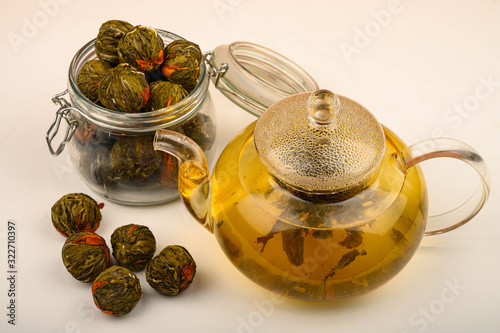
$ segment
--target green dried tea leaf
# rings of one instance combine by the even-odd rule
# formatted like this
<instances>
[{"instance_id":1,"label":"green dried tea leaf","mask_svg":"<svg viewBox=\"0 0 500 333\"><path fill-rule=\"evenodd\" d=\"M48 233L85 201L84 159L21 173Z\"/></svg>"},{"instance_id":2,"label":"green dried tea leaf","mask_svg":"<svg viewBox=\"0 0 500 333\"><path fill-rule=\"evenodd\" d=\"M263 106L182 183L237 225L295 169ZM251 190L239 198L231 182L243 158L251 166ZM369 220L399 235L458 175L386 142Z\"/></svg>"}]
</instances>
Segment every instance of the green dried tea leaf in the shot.
<instances>
[{"instance_id":1,"label":"green dried tea leaf","mask_svg":"<svg viewBox=\"0 0 500 333\"><path fill-rule=\"evenodd\" d=\"M361 245L363 240L363 230L360 228L351 228L345 230L347 234L347 236L338 244L340 245L347 248L348 249L352 249L357 247Z\"/></svg>"},{"instance_id":2,"label":"green dried tea leaf","mask_svg":"<svg viewBox=\"0 0 500 333\"><path fill-rule=\"evenodd\" d=\"M157 110L168 107L175 104L180 101L188 95L188 93L181 85L166 81L156 81L150 84L150 97L148 102L145 108L146 111L152 111Z\"/></svg>"},{"instance_id":3,"label":"green dried tea leaf","mask_svg":"<svg viewBox=\"0 0 500 333\"><path fill-rule=\"evenodd\" d=\"M52 222L57 231L66 237L78 231L86 231L93 232L99 228L102 217L100 210L104 204L99 205L94 199L87 195L82 193L70 193L59 199L51 208L51 214Z\"/></svg>"},{"instance_id":4,"label":"green dried tea leaf","mask_svg":"<svg viewBox=\"0 0 500 333\"><path fill-rule=\"evenodd\" d=\"M152 288L164 295L177 295L183 291L192 283L196 270L196 264L194 260L187 250L183 246L172 245L165 248L146 265L146 279Z\"/></svg>"},{"instance_id":5,"label":"green dried tea leaf","mask_svg":"<svg viewBox=\"0 0 500 333\"><path fill-rule=\"evenodd\" d=\"M73 234L66 240L62 250L62 257L64 265L70 274L76 279L82 282L91 282L103 271L110 266L110 260L109 249L106 244L104 239L100 236L94 233L85 231L81 231Z\"/></svg>"},{"instance_id":6,"label":"green dried tea leaf","mask_svg":"<svg viewBox=\"0 0 500 333\"><path fill-rule=\"evenodd\" d=\"M149 86L143 73L130 66L129 64L120 64L109 71L101 80L98 89L98 93L99 99L104 106L111 110L120 111L128 113L132 113L137 112L145 106L149 98Z\"/></svg>"},{"instance_id":7,"label":"green dried tea leaf","mask_svg":"<svg viewBox=\"0 0 500 333\"><path fill-rule=\"evenodd\" d=\"M113 266L100 273L92 284L92 293L94 302L99 309L103 312L110 315L119 316L127 314L133 309L142 297L142 288L139 280L135 274L125 267L117 266Z\"/></svg>"},{"instance_id":8,"label":"green dried tea leaf","mask_svg":"<svg viewBox=\"0 0 500 333\"><path fill-rule=\"evenodd\" d=\"M121 63L127 63L136 68L142 72L150 71L159 68L163 61L163 52L164 45L163 40L154 29L138 25L131 31L124 35L118 44L118 55Z\"/></svg>"},{"instance_id":9,"label":"green dried tea leaf","mask_svg":"<svg viewBox=\"0 0 500 333\"><path fill-rule=\"evenodd\" d=\"M118 47L118 43L126 33L133 30L134 26L127 22L119 20L111 20L106 22L100 27L95 43L95 49L97 57L101 60L107 62L112 66L115 66L119 64L119 60L117 48Z\"/></svg>"},{"instance_id":10,"label":"green dried tea leaf","mask_svg":"<svg viewBox=\"0 0 500 333\"><path fill-rule=\"evenodd\" d=\"M318 293L318 297L321 301L321 299L327 299L331 298L331 295L328 295L329 290L327 288L327 284L328 280L334 276L339 270L346 267L352 263L360 256L368 255L364 249L360 252L357 248L344 254L337 263L337 265L322 279L320 287Z\"/></svg>"},{"instance_id":11,"label":"green dried tea leaf","mask_svg":"<svg viewBox=\"0 0 500 333\"><path fill-rule=\"evenodd\" d=\"M161 161L161 153L153 149L153 138L150 136L128 136L114 144L111 150L109 158L110 164L114 170L117 177L125 181L140 181L145 179L154 173L159 168Z\"/></svg>"},{"instance_id":12,"label":"green dried tea leaf","mask_svg":"<svg viewBox=\"0 0 500 333\"><path fill-rule=\"evenodd\" d=\"M98 93L98 89L99 83L102 78L107 72L111 67L108 63L97 59L91 59L84 64L80 70L77 76L77 86L84 96L88 98L91 102L95 103L99 100Z\"/></svg>"},{"instance_id":13,"label":"green dried tea leaf","mask_svg":"<svg viewBox=\"0 0 500 333\"><path fill-rule=\"evenodd\" d=\"M304 237L303 230L296 228L289 228L281 231L282 241L282 247L287 256L288 259L291 264L298 267L304 263Z\"/></svg>"},{"instance_id":14,"label":"green dried tea leaf","mask_svg":"<svg viewBox=\"0 0 500 333\"><path fill-rule=\"evenodd\" d=\"M133 271L138 271L144 269L146 265L153 256L156 250L156 241L154 235L147 226L132 224L127 224L116 229L111 236L111 243L113 251L113 255L120 266L125 267Z\"/></svg>"},{"instance_id":15,"label":"green dried tea leaf","mask_svg":"<svg viewBox=\"0 0 500 333\"><path fill-rule=\"evenodd\" d=\"M365 250L360 251L357 249L355 249L350 251L343 255L334 268L323 278L323 282L321 283L326 283L327 280L335 275L337 271L344 268L354 262L358 256L366 255L367 254Z\"/></svg>"}]
</instances>

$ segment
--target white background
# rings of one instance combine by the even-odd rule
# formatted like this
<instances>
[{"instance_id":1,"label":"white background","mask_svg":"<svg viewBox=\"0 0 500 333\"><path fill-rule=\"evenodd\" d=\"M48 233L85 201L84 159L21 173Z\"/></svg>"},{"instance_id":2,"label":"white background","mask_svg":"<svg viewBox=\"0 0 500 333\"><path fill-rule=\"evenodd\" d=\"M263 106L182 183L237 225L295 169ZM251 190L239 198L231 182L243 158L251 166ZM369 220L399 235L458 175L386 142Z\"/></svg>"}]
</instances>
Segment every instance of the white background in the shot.
<instances>
[{"instance_id":1,"label":"white background","mask_svg":"<svg viewBox=\"0 0 500 333\"><path fill-rule=\"evenodd\" d=\"M500 242L498 181L500 130L500 2L496 0L429 0L289 1L239 0L175 1L31 0L11 1L1 0L0 5L0 97L1 101L0 148L0 332L9 332L397 332L498 332L500 328ZM118 318L103 314L93 304L89 285L74 280L63 266L60 254L64 239L51 225L50 208L62 195L72 192L85 192L93 195L73 170L65 152L57 158L50 155L44 137L57 109L49 99L66 88L68 66L77 50L96 35L101 24L110 19L121 19L174 32L199 44L204 51L238 40L254 42L275 50L296 62L312 75L321 86L358 101L409 144L435 136L451 136L469 143L483 155L492 173L493 190L488 203L475 219L452 233L425 238L413 259L397 277L368 295L334 304L314 304L278 299L245 278L228 262L213 236L195 223L179 201L152 207L127 207L105 201L99 233L108 240L114 229L125 223L147 224L156 236L159 249L171 244L185 245L197 262L198 270L193 284L178 297L164 297L152 290L140 272L144 296L131 314ZM429 184L431 213L443 212L464 201L477 185L475 175L459 162L440 160L425 163L423 167ZM235 106L211 86L211 92L217 111L217 155L235 134L256 119ZM9 218L17 222L17 245L16 326L9 325L7 314L8 297L6 235Z\"/></svg>"}]
</instances>

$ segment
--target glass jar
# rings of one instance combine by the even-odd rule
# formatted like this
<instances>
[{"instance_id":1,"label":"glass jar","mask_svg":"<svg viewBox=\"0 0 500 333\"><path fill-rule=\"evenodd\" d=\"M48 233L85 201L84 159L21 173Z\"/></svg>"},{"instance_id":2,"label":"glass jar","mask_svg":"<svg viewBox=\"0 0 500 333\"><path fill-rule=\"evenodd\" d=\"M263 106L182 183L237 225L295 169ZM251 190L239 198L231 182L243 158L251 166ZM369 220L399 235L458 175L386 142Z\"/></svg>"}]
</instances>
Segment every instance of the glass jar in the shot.
<instances>
[{"instance_id":1,"label":"glass jar","mask_svg":"<svg viewBox=\"0 0 500 333\"><path fill-rule=\"evenodd\" d=\"M77 76L84 63L96 57L94 39L81 48L72 60L69 68L67 90L53 97L53 102L60 106L53 123L46 136L50 151L54 155L59 155L67 145L72 163L81 178L94 192L111 201L131 205L147 205L164 203L178 198L177 181L177 163L170 154L155 152L152 145L155 131L159 129L170 129L186 135L195 141L204 151L209 162L214 158L215 149L214 144L216 133L215 110L208 90L210 74L204 62L200 63L200 72L197 85L191 93L179 102L166 108L154 111L141 113L126 113L110 110L92 103L79 90L76 82ZM64 118L67 124L65 137L57 149L52 149L52 141L55 137ZM163 38L165 44L183 38L173 33L156 29L157 33ZM68 93L71 103L63 97Z\"/></svg>"}]
</instances>

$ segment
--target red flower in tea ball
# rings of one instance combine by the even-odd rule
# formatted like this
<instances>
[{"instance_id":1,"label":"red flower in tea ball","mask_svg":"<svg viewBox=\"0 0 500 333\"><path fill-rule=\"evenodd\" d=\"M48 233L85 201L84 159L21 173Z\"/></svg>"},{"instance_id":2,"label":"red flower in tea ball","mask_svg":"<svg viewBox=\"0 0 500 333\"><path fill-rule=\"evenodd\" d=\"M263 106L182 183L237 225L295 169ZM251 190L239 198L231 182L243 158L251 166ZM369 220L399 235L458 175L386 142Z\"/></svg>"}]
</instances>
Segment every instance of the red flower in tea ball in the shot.
<instances>
[{"instance_id":1,"label":"red flower in tea ball","mask_svg":"<svg viewBox=\"0 0 500 333\"><path fill-rule=\"evenodd\" d=\"M104 239L100 236L94 233L85 231L81 231L73 234L66 240L62 250L62 257L64 265L70 274L76 279L82 282L91 282L103 271L110 266L110 258L109 249Z\"/></svg>"},{"instance_id":2,"label":"red flower in tea ball","mask_svg":"<svg viewBox=\"0 0 500 333\"><path fill-rule=\"evenodd\" d=\"M127 63L136 68L142 72L151 71L159 68L163 61L163 52L164 44L162 38L158 35L154 29L138 25L124 36L119 42L117 47L120 63Z\"/></svg>"}]
</instances>

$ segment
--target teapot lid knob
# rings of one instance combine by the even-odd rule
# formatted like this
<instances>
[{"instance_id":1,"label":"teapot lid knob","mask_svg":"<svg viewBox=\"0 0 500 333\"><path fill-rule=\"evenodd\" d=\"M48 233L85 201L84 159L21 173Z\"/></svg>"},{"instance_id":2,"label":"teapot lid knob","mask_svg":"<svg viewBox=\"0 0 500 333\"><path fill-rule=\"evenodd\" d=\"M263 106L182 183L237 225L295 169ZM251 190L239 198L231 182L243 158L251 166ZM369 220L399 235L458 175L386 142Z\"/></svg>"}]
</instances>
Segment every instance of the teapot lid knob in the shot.
<instances>
[{"instance_id":1,"label":"teapot lid knob","mask_svg":"<svg viewBox=\"0 0 500 333\"><path fill-rule=\"evenodd\" d=\"M325 89L321 89L311 94L307 102L307 107L310 120L319 125L328 125L333 122L335 118L338 114L340 110L340 100L337 95L330 91Z\"/></svg>"}]
</instances>

